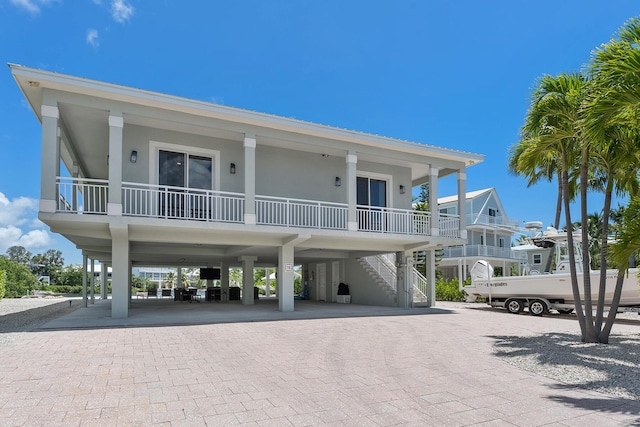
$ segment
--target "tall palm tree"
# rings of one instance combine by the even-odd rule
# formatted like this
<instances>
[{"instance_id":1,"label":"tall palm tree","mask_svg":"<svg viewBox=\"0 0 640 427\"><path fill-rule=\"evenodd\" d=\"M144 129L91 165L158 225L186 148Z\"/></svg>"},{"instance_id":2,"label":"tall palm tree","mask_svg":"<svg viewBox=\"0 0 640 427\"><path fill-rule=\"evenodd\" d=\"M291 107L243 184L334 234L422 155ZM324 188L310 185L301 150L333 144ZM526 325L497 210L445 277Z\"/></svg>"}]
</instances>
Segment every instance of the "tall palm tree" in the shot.
<instances>
[{"instance_id":1,"label":"tall palm tree","mask_svg":"<svg viewBox=\"0 0 640 427\"><path fill-rule=\"evenodd\" d=\"M544 75L537 83L534 89L524 125L521 130L521 140L516 148L512 149L510 165L515 172L529 178L530 182L549 175L552 166L556 168L559 176L561 199L564 203L565 219L568 225L568 248L572 288L576 305L576 312L581 328L583 340L591 334L590 307L586 307L587 320L583 311L576 270L571 215L569 207L576 192L576 164L580 164L580 146L584 146L580 132L580 108L586 92L587 80L581 73L564 73L556 76Z\"/></svg>"}]
</instances>

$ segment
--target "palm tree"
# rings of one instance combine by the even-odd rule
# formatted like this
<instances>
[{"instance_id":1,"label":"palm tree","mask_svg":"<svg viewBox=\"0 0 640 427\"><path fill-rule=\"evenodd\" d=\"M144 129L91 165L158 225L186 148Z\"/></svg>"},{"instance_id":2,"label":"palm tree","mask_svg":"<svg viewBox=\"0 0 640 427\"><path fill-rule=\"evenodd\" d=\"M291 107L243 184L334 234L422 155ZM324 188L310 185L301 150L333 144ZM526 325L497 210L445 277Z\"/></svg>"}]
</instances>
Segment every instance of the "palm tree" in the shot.
<instances>
[{"instance_id":1,"label":"palm tree","mask_svg":"<svg viewBox=\"0 0 640 427\"><path fill-rule=\"evenodd\" d=\"M530 106L521 133L521 139L517 146L512 148L509 164L511 170L528 178L531 185L540 179L550 177L554 173L558 175L560 200L564 203L566 224L572 224L569 206L576 193L576 170L575 165L579 163L582 139L580 133L580 108L586 92L587 80L581 73L565 73L555 76L545 75L539 79L533 92ZM590 332L582 307L576 269L572 227L569 226L567 235L572 287L576 306L576 313L579 320L584 339ZM590 316L590 307L587 307L587 316ZM559 217L557 213L557 224L559 224ZM557 207L556 212L561 210Z\"/></svg>"}]
</instances>

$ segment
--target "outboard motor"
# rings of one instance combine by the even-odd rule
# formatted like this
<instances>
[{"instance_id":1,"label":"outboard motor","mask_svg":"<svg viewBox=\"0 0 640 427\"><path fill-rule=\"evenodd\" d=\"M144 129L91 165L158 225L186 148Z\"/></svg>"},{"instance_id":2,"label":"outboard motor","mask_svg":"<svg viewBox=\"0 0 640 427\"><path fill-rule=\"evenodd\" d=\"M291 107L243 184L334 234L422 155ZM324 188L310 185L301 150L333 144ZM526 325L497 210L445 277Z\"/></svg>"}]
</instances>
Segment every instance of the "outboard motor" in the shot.
<instances>
[{"instance_id":1,"label":"outboard motor","mask_svg":"<svg viewBox=\"0 0 640 427\"><path fill-rule=\"evenodd\" d=\"M492 266L485 260L478 260L471 269L470 272L472 283L475 281L486 281L490 280L493 276L494 271Z\"/></svg>"}]
</instances>

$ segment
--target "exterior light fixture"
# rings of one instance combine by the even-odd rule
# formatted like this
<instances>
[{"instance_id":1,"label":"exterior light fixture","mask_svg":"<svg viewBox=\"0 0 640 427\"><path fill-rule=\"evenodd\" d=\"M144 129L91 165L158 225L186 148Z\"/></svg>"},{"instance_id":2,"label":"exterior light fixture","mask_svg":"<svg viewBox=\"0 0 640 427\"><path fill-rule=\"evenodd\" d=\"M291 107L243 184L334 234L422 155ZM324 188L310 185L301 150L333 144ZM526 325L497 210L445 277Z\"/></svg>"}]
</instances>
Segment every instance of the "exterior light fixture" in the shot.
<instances>
[{"instance_id":1,"label":"exterior light fixture","mask_svg":"<svg viewBox=\"0 0 640 427\"><path fill-rule=\"evenodd\" d=\"M137 152L138 151L135 150L131 151L130 159L131 163L136 163L137 159Z\"/></svg>"},{"instance_id":2,"label":"exterior light fixture","mask_svg":"<svg viewBox=\"0 0 640 427\"><path fill-rule=\"evenodd\" d=\"M341 178L339 177L335 177L335 185L336 187L340 187L341 185Z\"/></svg>"},{"instance_id":3,"label":"exterior light fixture","mask_svg":"<svg viewBox=\"0 0 640 427\"><path fill-rule=\"evenodd\" d=\"M405 194L406 190L404 185L400 185L399 188L400 195L401 194Z\"/></svg>"},{"instance_id":4,"label":"exterior light fixture","mask_svg":"<svg viewBox=\"0 0 640 427\"><path fill-rule=\"evenodd\" d=\"M235 163L230 163L230 174L235 174L236 172L236 167Z\"/></svg>"}]
</instances>

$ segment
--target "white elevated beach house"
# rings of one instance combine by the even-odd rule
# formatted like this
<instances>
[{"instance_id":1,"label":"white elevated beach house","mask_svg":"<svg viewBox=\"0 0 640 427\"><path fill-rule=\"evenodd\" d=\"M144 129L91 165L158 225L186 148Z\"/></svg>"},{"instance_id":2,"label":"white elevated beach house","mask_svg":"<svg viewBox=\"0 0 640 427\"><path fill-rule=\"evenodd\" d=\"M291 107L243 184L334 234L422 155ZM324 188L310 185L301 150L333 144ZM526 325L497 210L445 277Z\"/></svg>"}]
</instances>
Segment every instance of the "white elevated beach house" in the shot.
<instances>
[{"instance_id":1,"label":"white elevated beach house","mask_svg":"<svg viewBox=\"0 0 640 427\"><path fill-rule=\"evenodd\" d=\"M415 281L412 265L412 251L426 249L430 267L423 292L433 304L435 280L434 251L438 246L463 245L466 240L466 216L412 211L412 188L429 182L432 206L437 206L438 179L456 174L459 194L466 193L466 168L482 161L484 156L327 126L9 64L11 72L42 126L42 157L39 219L75 244L87 258L112 267L111 316L128 317L131 294L131 270L137 266L198 267L219 269L222 288L229 285L229 268L242 267L245 285L253 288L253 268L264 266L277 269L277 293L279 311L294 311L294 266L300 265L311 299L335 302L339 282L348 283L352 303L411 307ZM254 292L242 292L241 304L254 304Z\"/></svg>"},{"instance_id":2,"label":"white elevated beach house","mask_svg":"<svg viewBox=\"0 0 640 427\"><path fill-rule=\"evenodd\" d=\"M496 269L496 273L505 276L510 276L512 267L516 271L520 271L520 264L526 262L526 254L521 251L513 250L511 244L513 236L520 231L519 221L508 217L495 188L489 188L467 193L464 214L467 226L467 242L463 244L444 248L438 267L445 278L467 278L469 269L479 260L487 260ZM458 194L438 199L438 209L441 215L457 215L460 211Z\"/></svg>"}]
</instances>

